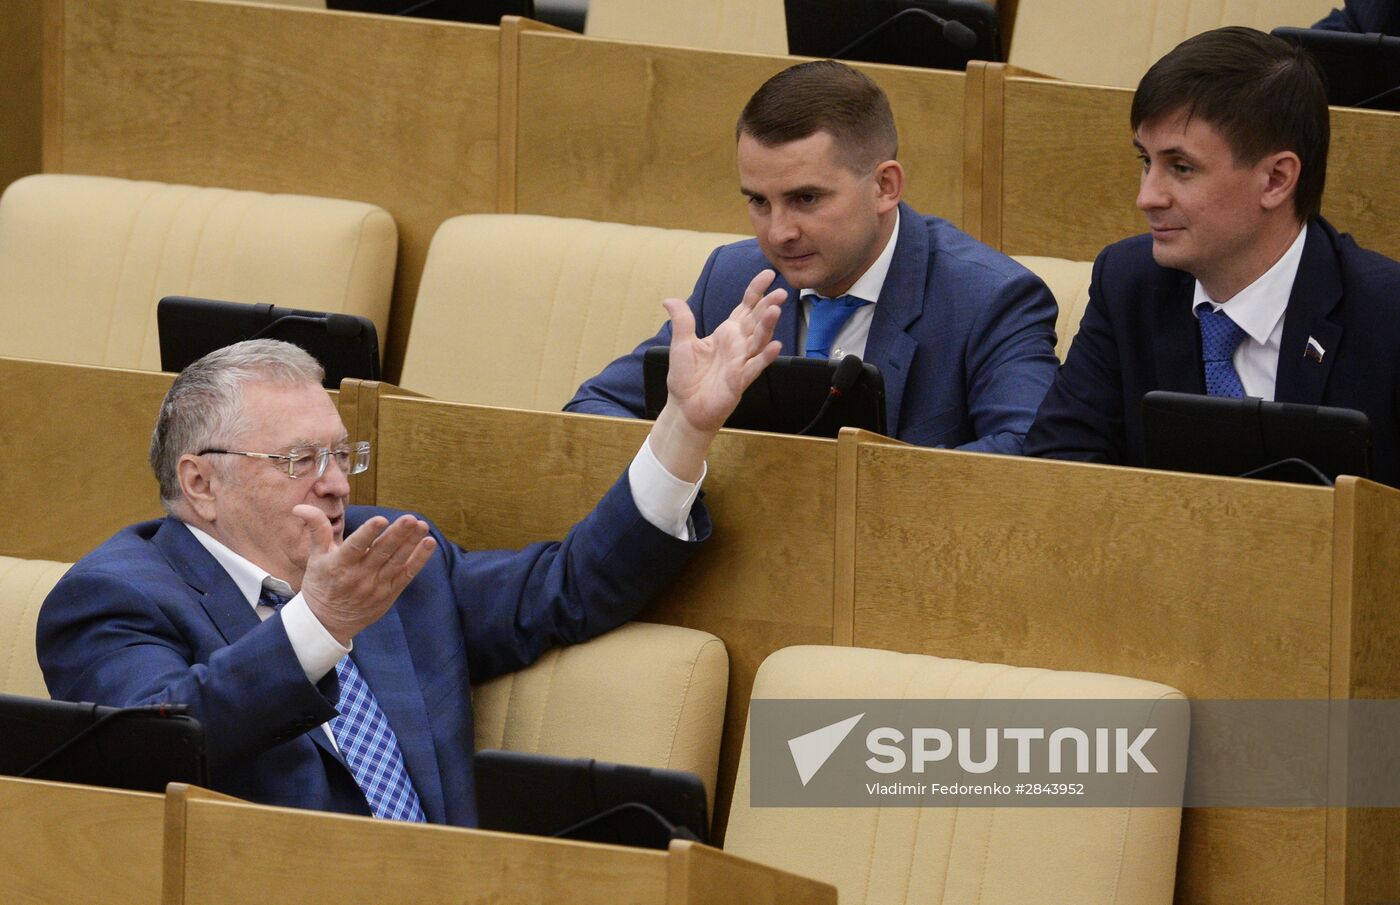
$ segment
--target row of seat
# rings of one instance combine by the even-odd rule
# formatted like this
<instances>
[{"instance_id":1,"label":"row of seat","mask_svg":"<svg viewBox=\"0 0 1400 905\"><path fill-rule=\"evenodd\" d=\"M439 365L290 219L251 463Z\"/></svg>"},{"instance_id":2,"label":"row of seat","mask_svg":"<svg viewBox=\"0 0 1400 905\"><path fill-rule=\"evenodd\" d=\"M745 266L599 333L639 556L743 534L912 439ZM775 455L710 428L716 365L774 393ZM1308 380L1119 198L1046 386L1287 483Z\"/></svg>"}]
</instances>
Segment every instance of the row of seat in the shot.
<instances>
[{"instance_id":1,"label":"row of seat","mask_svg":"<svg viewBox=\"0 0 1400 905\"><path fill-rule=\"evenodd\" d=\"M369 318L384 337L389 324L397 235L392 216L378 207L360 202L73 175L39 175L16 181L0 200L0 355L155 370L161 367L154 309L161 296L187 295L355 314ZM481 214L451 218L437 229L421 279L399 384L441 399L541 410L559 410L582 381L656 331L664 318L660 299L686 295L712 248L742 236L529 215ZM1090 264L1027 256L1021 261L1045 278L1060 301L1058 353L1063 357L1087 300Z\"/></svg>"},{"instance_id":2,"label":"row of seat","mask_svg":"<svg viewBox=\"0 0 1400 905\"><path fill-rule=\"evenodd\" d=\"M1041 902L1168 902L1172 898L1180 809L1155 807L1002 810L970 806L917 809L843 808L823 810L752 807L749 739L746 735L725 845L726 851L836 885L845 902L898 902L922 899L929 888L942 888L951 901L978 894L983 902L1018 902L1033 885ZM723 643L711 634L677 626L633 623L587 643L550 652L526 670L484 684L475 690L476 746L600 759L693 771L701 776L713 801L729 664ZM856 648L809 646L783 649L766 659L754 683L753 700L847 698L929 700L1085 699L1181 700L1182 694L1159 683L1097 674L1011 667ZM68 565L0 557L0 692L44 696L34 653L34 621L41 600Z\"/></svg>"},{"instance_id":3,"label":"row of seat","mask_svg":"<svg viewBox=\"0 0 1400 905\"><path fill-rule=\"evenodd\" d=\"M1170 0L1153 4L1150 9L1116 0L1017 0L987 5L997 7L1003 31L1011 35L1006 59L1014 65L1060 79L1088 84L1133 87L1153 61L1186 37L1223 25L1246 25L1267 31L1279 26L1306 27L1327 15L1335 0L1278 0L1245 4L1222 0ZM663 0L588 0L585 33L592 37L704 49L784 55L790 53L784 0ZM275 0L284 4L325 8L325 0Z\"/></svg>"}]
</instances>

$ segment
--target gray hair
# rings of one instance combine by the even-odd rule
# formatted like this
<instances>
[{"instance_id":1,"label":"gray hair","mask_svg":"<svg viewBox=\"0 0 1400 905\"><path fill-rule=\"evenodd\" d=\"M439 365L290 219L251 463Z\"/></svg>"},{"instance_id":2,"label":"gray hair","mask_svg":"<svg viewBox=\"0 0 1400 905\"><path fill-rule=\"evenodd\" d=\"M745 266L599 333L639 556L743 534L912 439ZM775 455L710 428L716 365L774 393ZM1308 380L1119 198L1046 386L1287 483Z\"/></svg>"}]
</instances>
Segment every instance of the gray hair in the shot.
<instances>
[{"instance_id":1,"label":"gray hair","mask_svg":"<svg viewBox=\"0 0 1400 905\"><path fill-rule=\"evenodd\" d=\"M151 440L149 461L159 483L162 504L169 513L183 498L176 467L182 455L233 442L246 426L242 402L244 386L255 381L291 386L323 382L324 370L315 358L296 345L276 340L265 339L240 342L217 350L192 363L178 375L164 398Z\"/></svg>"}]
</instances>

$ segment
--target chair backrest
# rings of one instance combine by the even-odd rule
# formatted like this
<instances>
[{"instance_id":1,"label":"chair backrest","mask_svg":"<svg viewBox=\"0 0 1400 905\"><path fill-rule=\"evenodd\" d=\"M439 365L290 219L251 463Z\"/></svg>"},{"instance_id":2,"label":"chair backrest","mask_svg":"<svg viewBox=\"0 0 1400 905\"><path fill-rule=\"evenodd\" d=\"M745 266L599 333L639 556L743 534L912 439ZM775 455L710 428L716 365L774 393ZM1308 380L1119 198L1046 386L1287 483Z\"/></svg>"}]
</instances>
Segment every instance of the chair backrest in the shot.
<instances>
[{"instance_id":1,"label":"chair backrest","mask_svg":"<svg viewBox=\"0 0 1400 905\"><path fill-rule=\"evenodd\" d=\"M1244 25L1267 31L1279 26L1307 26L1325 16L1335 4L1335 0L1265 0L1243 4L1229 0L1167 0L1147 6L1115 0L1018 0L1008 59L1009 63L1059 79L1090 84L1134 88L1150 65L1186 38L1225 25Z\"/></svg>"},{"instance_id":2,"label":"chair backrest","mask_svg":"<svg viewBox=\"0 0 1400 905\"><path fill-rule=\"evenodd\" d=\"M788 50L785 10L783 0L708 0L701 2L686 0L589 0L584 33L592 37L714 50L786 55Z\"/></svg>"},{"instance_id":3,"label":"chair backrest","mask_svg":"<svg viewBox=\"0 0 1400 905\"><path fill-rule=\"evenodd\" d=\"M750 805L750 736L746 732L725 842L726 851L835 884L843 904L916 902L1045 903L1167 905L1172 901L1180 820L1180 808L980 807L878 808L755 808ZM1012 667L869 649L811 646L786 648L771 655L757 671L752 699L930 699L959 700L1081 699L1182 700L1180 692L1160 684L1116 676Z\"/></svg>"},{"instance_id":4,"label":"chair backrest","mask_svg":"<svg viewBox=\"0 0 1400 905\"><path fill-rule=\"evenodd\" d=\"M345 200L176 185L101 177L49 174L27 177L11 184L0 199L0 355L154 370L161 369L155 307L162 295L179 294L368 316L383 336L387 325L398 233L390 214L372 205Z\"/></svg>"},{"instance_id":5,"label":"chair backrest","mask_svg":"<svg viewBox=\"0 0 1400 905\"><path fill-rule=\"evenodd\" d=\"M1086 261L1074 261L1050 257L1016 255L1014 259L1042 278L1050 288L1058 304L1058 313L1056 321L1056 353L1060 361L1064 361L1088 303L1093 263Z\"/></svg>"},{"instance_id":6,"label":"chair backrest","mask_svg":"<svg viewBox=\"0 0 1400 905\"><path fill-rule=\"evenodd\" d=\"M570 757L585 756L613 762L690 771L702 777L709 800L713 800L728 683L728 656L722 641L708 633L671 625L630 623L582 644L552 650L530 667L476 686L473 697L477 749L495 748Z\"/></svg>"},{"instance_id":7,"label":"chair backrest","mask_svg":"<svg viewBox=\"0 0 1400 905\"><path fill-rule=\"evenodd\" d=\"M656 332L665 320L662 298L687 297L710 251L741 236L538 216L481 214L452 218L442 224L433 239L423 273L399 383L406 388L440 399L556 412L572 397L579 384Z\"/></svg>"},{"instance_id":8,"label":"chair backrest","mask_svg":"<svg viewBox=\"0 0 1400 905\"><path fill-rule=\"evenodd\" d=\"M0 556L0 692L35 697L48 697L48 692L38 665L35 642L37 619L40 607L49 592L72 564Z\"/></svg>"}]
</instances>

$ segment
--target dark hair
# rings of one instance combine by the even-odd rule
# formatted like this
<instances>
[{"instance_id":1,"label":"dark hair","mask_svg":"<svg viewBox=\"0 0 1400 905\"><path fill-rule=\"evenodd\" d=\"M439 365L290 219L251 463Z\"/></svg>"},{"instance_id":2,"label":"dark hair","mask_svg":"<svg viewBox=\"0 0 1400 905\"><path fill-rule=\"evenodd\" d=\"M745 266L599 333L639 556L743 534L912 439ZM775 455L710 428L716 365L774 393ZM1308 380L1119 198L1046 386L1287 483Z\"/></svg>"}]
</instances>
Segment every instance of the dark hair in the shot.
<instances>
[{"instance_id":1,"label":"dark hair","mask_svg":"<svg viewBox=\"0 0 1400 905\"><path fill-rule=\"evenodd\" d=\"M1319 215L1325 182L1330 129L1326 94L1320 74L1311 58L1297 45L1250 28L1228 26L1191 37L1156 62L1142 78L1132 102L1131 125L1135 132L1143 122L1182 111L1188 118L1199 117L1215 128L1229 145L1237 165L1251 165L1270 153L1287 150L1298 154L1301 166L1294 202L1295 213L1302 220Z\"/></svg>"},{"instance_id":2,"label":"dark hair","mask_svg":"<svg viewBox=\"0 0 1400 905\"><path fill-rule=\"evenodd\" d=\"M846 165L857 171L896 157L897 133L888 99L878 85L865 74L838 62L823 60L794 65L772 77L759 88L744 107L736 126L736 139L745 133L765 146L773 146L803 139L822 131L830 133Z\"/></svg>"}]
</instances>

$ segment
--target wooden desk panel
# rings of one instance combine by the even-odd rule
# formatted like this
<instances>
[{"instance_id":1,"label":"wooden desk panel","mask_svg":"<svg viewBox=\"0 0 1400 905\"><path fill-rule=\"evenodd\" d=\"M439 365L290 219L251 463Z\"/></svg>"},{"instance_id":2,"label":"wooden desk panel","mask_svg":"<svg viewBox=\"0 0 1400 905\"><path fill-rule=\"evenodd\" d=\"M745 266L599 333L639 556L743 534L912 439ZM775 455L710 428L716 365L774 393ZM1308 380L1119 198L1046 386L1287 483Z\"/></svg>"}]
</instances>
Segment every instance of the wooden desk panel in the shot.
<instances>
[{"instance_id":1,"label":"wooden desk panel","mask_svg":"<svg viewBox=\"0 0 1400 905\"><path fill-rule=\"evenodd\" d=\"M8 517L0 521L0 555L71 562L83 556L126 525L162 515L157 483L146 460L151 434L163 398L173 379L170 374L0 358L0 494Z\"/></svg>"},{"instance_id":2,"label":"wooden desk panel","mask_svg":"<svg viewBox=\"0 0 1400 905\"><path fill-rule=\"evenodd\" d=\"M158 905L161 893L163 796L50 782L0 777L0 900L10 905L49 905L62 902L100 902L112 905Z\"/></svg>"},{"instance_id":3,"label":"wooden desk panel","mask_svg":"<svg viewBox=\"0 0 1400 905\"><path fill-rule=\"evenodd\" d=\"M766 79L800 58L716 52L605 41L575 36L534 32L520 36L517 185L515 212L586 218L656 226L746 233L751 229L738 188L734 127L745 102ZM888 92L901 137L900 158L909 172L907 200L922 212L961 219L963 74L860 64Z\"/></svg>"}]
</instances>

